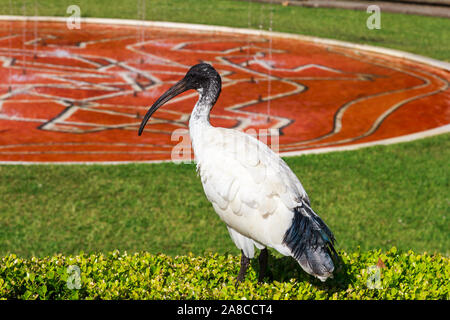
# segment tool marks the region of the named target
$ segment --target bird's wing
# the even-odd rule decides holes
[[[254,137],[236,130],[218,128],[217,132],[221,133],[216,136],[221,138],[218,146],[222,151],[219,156],[224,157],[229,161],[235,161],[237,166],[241,166],[251,177],[253,183],[261,188],[265,195],[278,195],[287,207],[292,209],[300,204],[302,200],[306,200],[309,204],[309,198],[301,183],[297,177],[283,160],[265,144]],[[257,190],[252,189],[253,193]],[[249,180],[248,184],[252,184]]]
[[[235,130],[220,128],[212,128],[210,132],[204,134],[202,144],[195,147],[198,169],[207,198],[212,202],[216,211],[226,223],[243,234],[252,238],[250,234],[246,233],[232,222],[236,221],[235,216],[249,215],[248,219],[259,219],[252,214],[257,212],[260,220],[250,221],[246,221],[250,224],[257,224],[264,219],[268,225],[280,225],[280,233],[285,231],[292,221],[292,215],[280,216],[287,210],[279,210],[281,205],[290,211],[300,205],[302,201],[310,202],[303,187],[298,179],[283,160],[266,145],[255,138]],[[281,239],[281,235],[276,237]]]
[[[254,245],[271,246],[282,254],[294,256],[305,271],[318,277],[323,281],[332,274],[334,267],[331,256],[338,257],[333,245],[335,240],[331,231],[315,212],[311,209],[308,197],[301,183],[284,161],[264,144],[252,137],[237,131],[215,128],[210,132],[205,133],[206,147],[198,153],[198,167],[205,193],[219,216],[227,225],[231,236],[237,247],[241,249],[247,257],[254,257]]]

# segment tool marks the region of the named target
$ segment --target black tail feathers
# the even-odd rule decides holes
[[[286,232],[283,239],[283,243],[291,250],[292,255],[299,263],[305,271],[317,277],[323,281],[327,278],[332,276],[334,269],[333,259],[339,262],[339,257],[334,247],[335,239],[333,234],[326,224],[320,218],[310,207],[304,200],[302,206],[294,208],[294,215],[291,226]]]

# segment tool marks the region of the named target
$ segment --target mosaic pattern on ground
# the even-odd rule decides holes
[[[314,44],[298,40],[241,35],[84,23],[79,30],[69,30],[63,22],[3,21],[0,25],[0,162],[100,162],[169,160],[173,147],[180,142],[172,137],[173,130],[187,127],[190,114],[197,99],[197,92],[188,92],[171,101],[157,111],[139,138],[137,132],[141,120],[150,105],[166,90],[185,75],[190,66],[202,61],[211,63],[220,72],[223,79],[223,91],[210,117],[213,125],[245,130],[277,129],[279,133],[279,149],[280,153],[328,147],[338,147],[392,138],[441,127],[450,123],[450,96],[448,72],[409,61],[332,46]]]

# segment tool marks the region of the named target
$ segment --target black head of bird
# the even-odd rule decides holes
[[[191,67],[182,80],[178,82],[163,94],[148,110],[141,123],[138,134],[141,135],[146,124],[155,111],[170,100],[184,92],[192,89],[196,90],[202,95],[202,99],[208,99],[209,105],[213,106],[220,94],[221,88],[221,78],[219,74],[210,64],[205,63],[201,63]]]

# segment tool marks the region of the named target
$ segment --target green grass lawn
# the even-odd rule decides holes
[[[450,43],[450,19],[410,15],[406,15],[381,12],[381,30],[369,30],[366,26],[366,21],[370,14],[360,11],[320,8],[309,8],[264,4],[253,2],[222,0],[145,0],[145,10],[141,8],[143,1],[103,0],[39,0],[0,0],[0,14],[8,15],[10,14],[25,15],[70,16],[66,12],[68,6],[75,4],[79,6],[83,17],[123,18],[130,19],[140,19],[218,25],[268,30],[271,28],[276,31],[302,34],[386,47],[407,51],[427,56],[441,60],[449,61]]]
[[[152,165],[137,164],[110,166],[0,166],[0,256],[12,252],[24,257],[50,255],[54,253],[76,254],[80,251],[143,250],[174,255],[190,252],[200,254],[206,251],[238,253],[228,236],[225,226],[219,219],[204,195],[193,165],[158,164]],[[287,162],[302,181],[312,201],[313,208],[321,215],[334,232],[338,241],[338,248],[348,250],[397,247],[403,250],[440,252],[449,255],[450,242],[448,217],[449,197],[449,183],[450,133],[410,143],[376,147],[355,151],[287,158]],[[365,12],[291,7],[234,1],[196,1],[192,0],[152,1],[146,4],[145,18],[149,20],[171,21],[269,29],[271,22],[274,31],[290,32],[394,48],[449,61],[450,19],[382,13],[382,30],[367,30],[365,22],[368,16]],[[101,0],[93,1],[52,0],[40,1],[18,1],[0,0],[0,14],[14,14],[67,16],[66,7],[78,3],[84,17],[139,18],[137,1]]]
[[[0,166],[0,213],[0,256],[12,252],[25,257],[33,255],[42,256],[55,253],[74,254],[81,252],[123,250],[131,252],[143,250],[153,253],[161,252],[172,255],[189,253],[201,254],[207,251],[239,253],[228,236],[225,225],[221,222],[204,195],[193,164],[175,164],[167,163],[100,166],[88,165],[60,166]],[[375,147],[354,151],[286,158],[288,164],[302,181],[311,199],[313,207],[333,230],[338,241],[338,248],[351,252],[360,249],[387,249],[395,246],[402,250],[440,252],[448,255],[450,246],[448,215],[449,195],[449,183],[450,133],[409,143]]]

